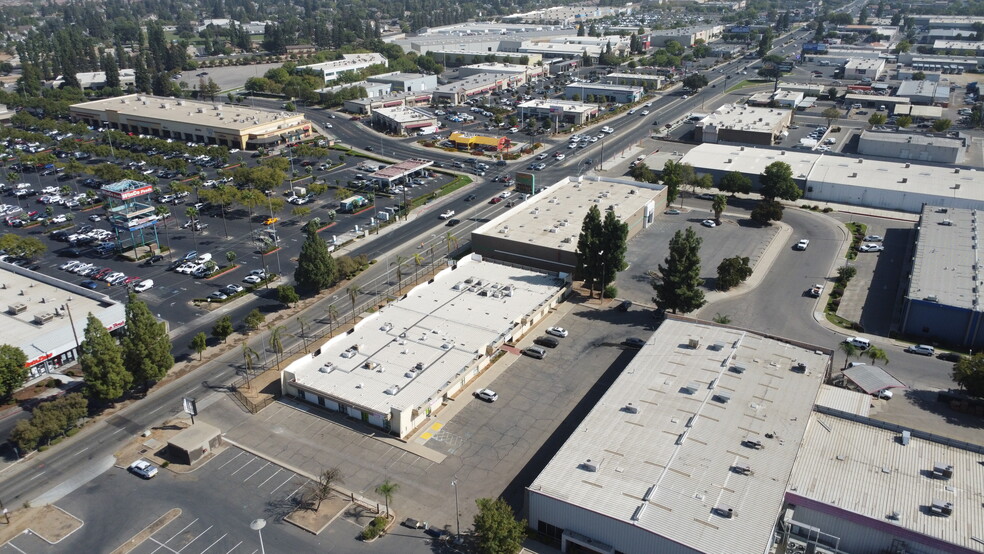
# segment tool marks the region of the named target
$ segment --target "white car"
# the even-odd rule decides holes
[[[499,197],[504,199],[509,197],[513,194],[512,193],[511,191],[502,191],[504,192],[500,193]]]
[[[884,246],[879,244],[869,243],[859,245],[858,250],[860,252],[880,252],[884,250]]]
[[[809,239],[801,239],[794,247],[795,250],[799,250],[802,251],[807,249],[810,243]]]
[[[566,155],[562,153],[558,153],[555,158],[559,161],[565,159]]]
[[[879,235],[868,235],[864,237],[864,241],[867,242],[881,242],[883,241],[883,237]]]
[[[546,330],[547,334],[563,338],[568,336],[568,331],[564,328],[554,326],[556,327],[551,327]]]
[[[63,214],[53,217],[50,221],[51,223],[58,224],[67,222],[68,220],[67,216]]]
[[[150,479],[156,476],[158,472],[158,468],[148,461],[143,459],[140,459],[129,465],[129,471],[145,479]]]
[[[482,389],[474,393],[476,397],[487,402],[495,402],[498,397],[497,393],[490,389]]]
[[[143,292],[150,289],[154,286],[154,281],[151,279],[148,279],[141,281],[134,286],[133,289],[136,292]]]
[[[449,219],[455,215],[455,211],[449,209],[442,213],[439,217],[443,220]]]
[[[932,346],[920,344],[910,346],[905,349],[906,352],[911,353],[927,356],[931,356],[935,354],[935,350]]]
[[[545,153],[541,153],[535,158],[538,160],[543,160],[547,158],[548,156],[549,155]]]
[[[717,226],[717,224],[714,220],[710,219],[706,219],[701,222],[701,226],[702,225],[706,227],[713,228]]]
[[[253,284],[257,284],[261,282],[262,278],[256,275],[247,275],[243,280],[244,283]]]

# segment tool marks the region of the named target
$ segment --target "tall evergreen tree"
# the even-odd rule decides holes
[[[576,253],[577,257],[577,263],[575,273],[575,278],[580,278],[593,293],[596,284],[600,279],[599,271],[600,265],[598,253],[603,250],[601,246],[604,230],[600,211],[596,205],[591,205],[582,223],[582,228],[578,240]]]
[[[98,318],[89,313],[82,343],[79,360],[86,384],[86,394],[90,399],[102,402],[111,402],[121,397],[132,386],[133,378],[124,366],[122,350]]]
[[[149,389],[149,383],[163,378],[174,364],[174,359],[171,353],[171,342],[166,330],[165,323],[157,321],[144,302],[138,301],[135,296],[131,293],[126,309],[126,327],[121,342],[124,358],[124,364],[135,382],[143,382]]]
[[[600,290],[604,291],[608,285],[614,281],[618,272],[622,271],[626,268],[625,255],[627,249],[628,225],[620,220],[613,211],[607,211],[602,226],[602,233],[600,246],[604,254],[601,261],[602,265],[599,275],[601,275]]]
[[[110,54],[103,54],[101,62],[101,68],[105,75],[106,88],[115,89],[120,88],[120,73],[118,65],[114,56]]]
[[[329,252],[325,241],[312,229],[308,229],[298,260],[294,275],[295,282],[301,291],[317,293],[332,286],[338,279],[338,271],[336,263]]]
[[[133,58],[134,72],[134,76],[135,82],[134,87],[138,92],[149,93],[152,89],[152,82],[151,75],[144,61],[144,56],[138,54]]]
[[[659,279],[653,281],[653,287],[656,291],[656,303],[662,309],[674,312],[689,313],[698,309],[706,303],[702,289],[703,280],[700,276],[700,247],[702,242],[691,226],[684,230],[677,230],[669,244],[669,254],[664,261],[665,265],[658,265]]]

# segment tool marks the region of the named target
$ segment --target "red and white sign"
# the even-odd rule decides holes
[[[51,358],[55,355],[51,353],[46,353],[34,359],[30,360],[25,363],[25,367],[30,367],[38,364]]]
[[[152,194],[153,188],[149,183],[148,185],[130,190],[120,193],[109,191],[104,191],[104,194],[123,200],[127,200],[141,196]]]

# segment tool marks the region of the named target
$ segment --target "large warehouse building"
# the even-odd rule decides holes
[[[566,178],[544,190],[535,182],[535,174],[526,174],[534,181],[525,185],[534,195],[472,232],[472,251],[487,258],[553,272],[572,273],[576,267],[576,247],[583,220],[591,206],[597,206],[602,212],[611,209],[620,220],[628,225],[628,238],[632,237],[650,225],[659,209],[665,206],[666,187],[625,179],[589,177]],[[524,187],[523,182],[517,182],[517,191]]]
[[[770,551],[787,481],[831,357],[815,347],[797,346],[739,330],[666,319],[527,489],[529,527],[560,542],[562,551],[636,554],[649,553],[672,554],[678,553],[763,554]]]
[[[402,438],[410,434],[490,365],[492,356],[503,343],[519,339],[553,309],[569,288],[569,278],[483,261],[475,255],[440,273],[432,280],[415,288],[403,298],[369,315],[358,323],[352,332],[332,338],[310,354],[290,364],[282,373],[282,386],[285,393],[330,410],[341,412]]]
[[[114,97],[72,105],[69,112],[72,117],[94,127],[107,126],[126,132],[164,138],[244,149],[253,149],[309,138],[312,134],[312,126],[301,113],[272,111],[241,106],[174,98],[133,94],[120,97]]]
[[[908,289],[904,298],[902,329],[903,333],[922,342],[938,342],[974,350],[984,349],[984,308],[982,297],[980,271],[981,252],[978,247],[977,225],[984,225],[984,220],[978,221],[979,210],[947,208],[927,205],[922,211]]]
[[[695,141],[709,143],[729,142],[771,146],[789,125],[792,118],[792,111],[788,109],[754,107],[735,104],[726,104],[697,122],[695,129]]]
[[[700,173],[709,173],[717,181],[730,171],[738,171],[752,179],[755,186],[759,184],[759,176],[770,163],[780,161],[791,165],[794,180],[804,191],[803,199],[813,202],[828,202],[915,213],[921,213],[924,204],[980,210],[984,209],[984,190],[975,185],[980,179],[980,172],[971,168],[961,168],[818,154],[799,150],[784,150],[704,143],[692,149],[680,160],[690,164]]]
[[[0,261],[0,302],[7,307],[4,313],[4,343],[20,348],[27,356],[31,379],[52,372],[77,359],[79,345],[85,331],[87,314],[94,314],[110,332],[125,326],[125,307],[104,294]]]
[[[984,551],[984,525],[980,501],[984,494],[983,447],[874,420],[868,414],[873,401],[868,395],[822,384],[831,369],[831,350],[760,335],[752,331],[672,318],[664,321],[527,489],[528,525],[564,552],[611,554],[768,554],[776,552],[822,554],[979,554]]]

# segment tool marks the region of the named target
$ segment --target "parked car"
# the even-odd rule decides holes
[[[559,339],[555,337],[551,336],[540,336],[535,339],[534,343],[538,345],[543,346],[550,348],[556,348],[559,344]]]
[[[916,345],[911,345],[905,349],[906,352],[911,353],[927,356],[931,356],[935,354],[935,348],[931,346],[922,344],[918,344]]]
[[[884,250],[884,246],[879,244],[871,243],[861,244],[858,248],[858,252],[880,252]]]
[[[701,226],[702,225],[706,227],[713,228],[717,226],[717,222],[711,219],[706,219],[701,222]]]
[[[550,335],[557,337],[564,338],[568,336],[568,332],[565,328],[555,326],[548,328],[545,332]]]
[[[532,346],[526,348],[522,351],[524,355],[537,359],[543,359],[547,353],[545,349],[541,347],[537,346]]]
[[[622,344],[631,348],[641,348],[646,345],[646,341],[635,337],[631,337],[624,340]]]
[[[810,243],[809,239],[802,239],[798,241],[798,242],[794,247],[795,251],[796,250],[802,251],[807,249]]]
[[[133,289],[136,292],[143,292],[150,289],[154,286],[154,281],[151,279],[148,279],[141,281],[134,286]]]
[[[622,312],[626,312],[631,308],[633,304],[631,300],[626,300],[622,302],[617,306],[616,310]]]
[[[883,241],[883,237],[879,235],[873,235],[875,234],[871,235],[868,235],[864,237],[864,242],[881,242]]]
[[[474,393],[475,397],[476,397],[487,402],[494,402],[497,400],[498,396],[496,392],[490,389],[484,388]]]
[[[143,459],[141,459],[132,463],[128,468],[130,472],[144,479],[150,479],[154,477],[158,474],[158,468],[148,461]]]

